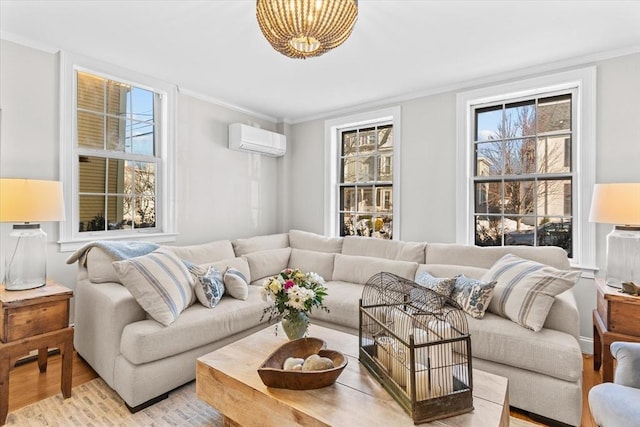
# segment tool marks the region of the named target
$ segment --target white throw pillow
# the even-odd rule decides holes
[[[122,284],[128,289],[143,309],[155,320],[166,326],[175,321],[180,313],[192,303],[194,298],[192,277],[184,263],[173,253],[164,249],[159,249],[149,254],[125,260],[112,262]]]
[[[555,296],[573,287],[581,275],[581,271],[569,271],[559,270],[550,266],[533,261],[523,259],[512,254],[507,254],[498,260],[485,274],[481,280],[485,282],[497,282],[494,293],[489,305],[489,311],[513,321],[526,328],[536,331],[541,330],[554,300]]]
[[[229,268],[224,275],[224,284],[229,294],[236,299],[245,300],[248,298],[249,291],[248,287],[249,285],[247,279],[242,272],[237,269],[233,268]]]

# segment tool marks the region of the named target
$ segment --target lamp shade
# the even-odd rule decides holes
[[[589,220],[591,222],[624,225],[640,225],[640,183],[612,183],[608,184],[596,184],[594,187]]]
[[[0,222],[36,222],[61,221],[65,219],[62,187],[62,183],[58,181],[5,178],[0,178]]]

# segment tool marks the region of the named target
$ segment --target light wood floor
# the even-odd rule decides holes
[[[58,354],[49,357],[47,373],[39,374],[36,361],[30,362],[19,366],[13,369],[10,374],[9,412],[43,399],[60,393],[61,358]],[[593,372],[593,361],[591,356],[584,355],[583,386],[583,411],[581,427],[597,427],[591,417],[587,401],[587,395],[590,388],[601,382],[600,372]],[[75,387],[97,377],[96,373],[81,358],[74,354],[72,387]],[[512,410],[512,416],[534,422],[525,414]]]

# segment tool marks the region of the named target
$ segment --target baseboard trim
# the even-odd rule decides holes
[[[581,349],[582,354],[588,354],[592,355],[594,352],[594,345],[593,338],[581,336],[579,340],[579,344]]]

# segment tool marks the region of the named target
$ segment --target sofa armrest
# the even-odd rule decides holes
[[[146,319],[146,313],[136,301],[129,291],[122,285],[115,283],[92,283],[86,278],[78,281],[74,292],[75,308],[75,320],[74,346],[77,351],[108,384],[113,387],[115,359],[120,353],[120,345],[122,333],[125,326],[131,323]]]
[[[580,319],[576,301],[572,290],[570,289],[558,295],[557,295],[545,321],[544,328],[556,330],[570,334],[579,342],[580,330]]]
[[[614,379],[614,383],[635,388],[640,389],[640,343],[620,342],[613,342],[610,347],[611,353],[617,362]]]

